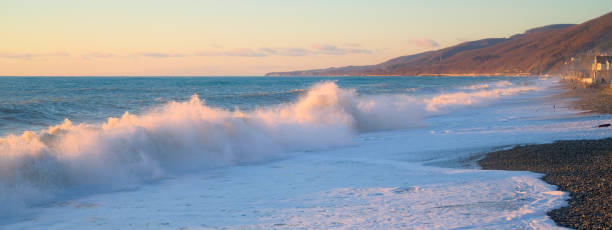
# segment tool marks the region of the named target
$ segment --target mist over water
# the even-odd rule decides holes
[[[521,78],[491,77],[321,77],[297,77],[285,78],[263,77],[202,77],[198,78],[178,77],[153,78],[149,77],[132,77],[128,78],[110,77],[55,77],[33,78],[21,77],[17,78],[0,77],[0,136],[21,133],[28,130],[38,131],[62,123],[67,117],[74,123],[98,123],[110,117],[119,117],[128,110],[132,114],[141,114],[172,101],[188,101],[191,95],[196,94],[211,107],[232,110],[237,108],[243,111],[272,106],[295,101],[314,85],[322,81],[333,81],[341,88],[355,89],[358,95],[388,95],[392,94],[409,95],[417,98],[455,91],[457,87],[466,87],[500,81],[509,81],[519,85],[526,80]]]
[[[3,131],[8,134],[0,139],[0,203],[4,204],[0,209],[2,216],[18,215],[31,207],[49,202],[76,191],[83,193],[113,191],[175,175],[233,165],[251,164],[281,158],[290,152],[319,150],[351,145],[355,135],[386,130],[400,130],[426,126],[424,119],[430,116],[451,113],[455,110],[485,104],[500,97],[533,91],[540,89],[533,79],[457,78],[371,80],[367,79],[334,79],[298,78],[282,85],[262,86],[249,79],[218,80],[227,81],[228,86],[217,82],[205,86],[218,90],[200,95],[201,89],[192,90],[190,100],[175,100],[170,98],[180,98],[186,89],[168,94],[135,93],[126,104],[118,82],[110,84],[104,79],[97,84],[112,91],[119,91],[118,95],[109,98],[106,89],[93,88],[77,93],[86,98],[96,98],[87,102],[59,102],[37,98],[32,95],[11,98],[2,105]],[[14,125],[7,124],[16,111],[29,108],[43,115],[39,118],[25,119],[34,122]],[[88,118],[68,119],[37,131],[38,123],[49,123],[54,121],[63,103],[67,104],[71,116],[83,115]],[[107,109],[101,101],[114,105],[109,110],[113,113],[123,108],[131,108],[120,116],[114,116],[94,121],[108,112],[94,112]],[[158,82],[160,88],[175,79]],[[32,129],[21,133],[6,130]],[[241,103],[224,102],[227,100],[245,100]],[[131,102],[149,96],[141,103]],[[233,94],[233,86],[242,84]],[[92,112],[86,110],[91,107],[97,108]],[[9,82],[13,79],[0,79]]]

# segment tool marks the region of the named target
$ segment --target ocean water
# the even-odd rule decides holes
[[[419,77],[407,78],[385,77],[347,77],[325,78],[300,77],[284,78],[262,77],[169,77],[164,78],[144,77],[21,77],[0,77],[0,120],[0,134],[20,133],[27,130],[39,130],[60,123],[66,118],[79,123],[85,122],[94,123],[103,121],[110,117],[117,117],[128,111],[135,114],[142,113],[172,101],[187,101],[195,93],[207,106],[232,110],[236,108],[243,110],[250,110],[293,102],[315,84],[326,81],[332,81],[340,87],[354,89],[360,95],[381,95],[404,94],[419,97],[450,90],[454,87],[470,85],[495,80],[501,78],[475,77],[454,77],[452,81],[439,77]],[[509,81],[520,81],[520,78],[503,79]]]
[[[610,137],[612,132],[594,127],[611,119],[606,115],[591,115],[567,109],[567,100],[554,97],[560,90],[556,78],[515,77],[284,77],[138,78],[8,78],[0,79],[0,228],[15,229],[122,229],[369,229],[522,228],[527,229],[558,228],[546,215],[547,211],[566,204],[567,194],[541,181],[536,173],[479,170],[473,161],[485,152],[518,144],[551,142],[555,140]]]

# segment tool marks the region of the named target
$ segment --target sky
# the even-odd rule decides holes
[[[492,37],[508,37],[534,27],[564,23],[581,23],[612,11],[612,0],[537,0],[516,0],[508,1],[486,0],[465,0],[461,1],[441,0],[414,1],[408,0],[313,0],[305,1],[283,0],[90,0],[0,0],[0,76],[256,76],[270,72],[357,65],[378,64],[394,57],[438,49],[471,40]]]

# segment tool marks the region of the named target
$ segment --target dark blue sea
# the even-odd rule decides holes
[[[61,123],[65,118],[75,123],[92,123],[103,122],[109,117],[118,117],[127,111],[133,114],[139,114],[171,101],[187,101],[195,93],[208,106],[233,110],[237,108],[244,111],[295,101],[313,85],[322,82],[334,82],[341,88],[353,88],[360,95],[388,95],[399,94],[417,97],[427,97],[446,92],[454,92],[460,87],[489,82],[506,81],[518,83],[529,79],[512,77],[0,77],[0,135],[17,134],[27,130],[39,130]]]

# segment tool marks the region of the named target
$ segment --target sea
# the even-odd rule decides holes
[[[568,194],[541,180],[542,174],[516,171],[481,170],[476,162],[488,152],[525,144],[549,143],[558,140],[603,138],[612,136],[611,129],[596,128],[599,124],[610,123],[612,116],[571,109],[571,99],[558,96],[563,90],[557,77],[501,77],[377,76],[373,77],[0,77],[0,229],[469,229],[561,229],[545,214],[550,210],[567,205]]]

